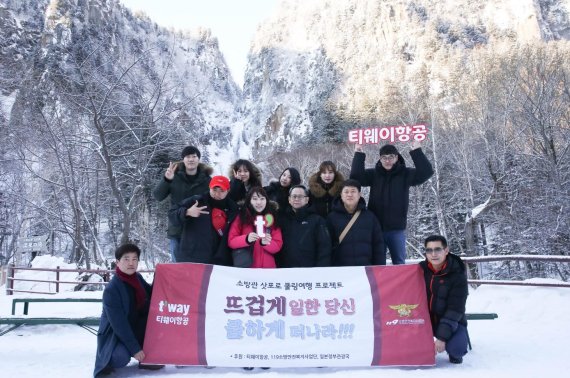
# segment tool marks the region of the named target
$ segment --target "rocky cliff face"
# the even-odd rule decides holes
[[[5,1],[0,4],[0,28],[2,31],[0,38],[0,87],[1,95],[6,96],[14,92],[20,85],[22,78],[22,73],[26,72],[33,60],[33,56],[41,36],[44,22],[42,14],[36,9],[47,6],[47,0],[43,1]]]
[[[457,72],[448,72],[453,63],[467,61],[474,50],[495,49],[520,43],[538,43],[570,39],[570,0],[477,1],[405,0],[377,1],[373,0],[321,1],[284,1],[275,16],[260,27],[254,40],[244,85],[245,105],[249,139],[255,139],[257,146],[288,148],[296,144],[310,143],[319,140],[339,141],[345,139],[344,130],[353,126],[381,122],[415,122],[422,116],[414,113],[408,120],[395,119],[390,113],[391,102],[406,100],[394,96],[395,89],[407,88],[408,96],[433,96],[435,102],[446,95],[441,83]]]
[[[7,226],[12,225],[12,246],[19,235],[41,235],[54,232],[62,251],[69,251],[74,261],[118,242],[117,235],[139,239],[152,249],[163,250],[168,204],[161,209],[150,193],[170,160],[177,160],[181,145],[195,143],[201,146],[204,160],[215,164],[216,173],[227,173],[227,165],[237,157],[254,157],[257,163],[279,173],[287,159],[275,152],[327,142],[344,142],[347,129],[372,125],[429,122],[432,114],[442,125],[438,140],[433,139],[433,151],[444,150],[437,155],[442,189],[431,199],[433,188],[427,188],[410,213],[409,234],[420,235],[437,212],[440,229],[445,219],[460,219],[449,227],[457,236],[466,225],[462,215],[467,207],[493,199],[505,206],[490,218],[486,231],[502,250],[556,248],[564,254],[568,238],[563,231],[553,236],[552,229],[568,230],[562,205],[567,203],[566,177],[567,97],[570,45],[570,0],[319,0],[284,1],[276,14],[259,28],[250,53],[243,93],[233,83],[215,38],[206,30],[181,33],[160,28],[144,15],[134,15],[115,0],[0,0],[0,206]],[[319,156],[310,149],[312,160],[304,163],[304,177],[313,172]],[[337,145],[322,149],[337,154]],[[421,202],[439,206],[425,208]]]
[[[30,109],[30,101],[40,107],[67,106],[60,95],[71,88],[62,88],[61,77],[77,75],[78,68],[91,57],[102,64],[91,74],[118,78],[134,63],[133,73],[140,76],[140,80],[122,80],[135,93],[145,81],[156,86],[159,81],[164,94],[158,102],[167,101],[176,103],[180,110],[168,126],[179,130],[187,142],[204,144],[214,160],[219,151],[226,150],[231,140],[232,126],[239,117],[239,108],[241,104],[241,92],[232,79],[216,40],[207,29],[193,32],[178,32],[161,28],[143,15],[135,15],[116,0],[1,0],[0,5],[0,26],[3,32],[0,38],[0,90],[4,116],[14,128],[26,122],[26,111]],[[69,119],[75,118],[70,110]]]
[[[352,0],[340,1],[326,0],[284,1],[272,18],[260,26],[252,46],[242,94],[232,80],[215,38],[206,30],[189,33],[179,33],[159,27],[144,15],[134,15],[115,0],[0,0],[0,98],[2,102],[0,117],[15,127],[24,122],[24,110],[30,105],[23,99],[31,96],[44,97],[39,106],[49,105],[59,101],[53,90],[58,84],[52,73],[71,72],[80,60],[98,51],[120,63],[116,70],[144,56],[136,73],[149,80],[164,77],[169,83],[173,101],[183,104],[183,111],[168,125],[180,132],[187,141],[205,144],[214,161],[255,154],[266,155],[274,151],[322,141],[343,141],[348,128],[369,124],[421,121],[422,112],[414,108],[414,98],[429,96],[436,102],[446,98],[445,81],[462,72],[449,70],[467,63],[475,51],[522,43],[541,43],[570,39],[570,0],[500,0],[483,2],[467,0]],[[409,118],[402,121],[394,109],[394,102],[409,104]]]

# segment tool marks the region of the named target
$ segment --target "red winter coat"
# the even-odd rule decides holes
[[[283,242],[280,228],[274,228],[272,227],[270,232],[272,239],[268,245],[261,245],[261,239],[258,239],[253,245],[253,261],[252,268],[276,268],[276,264],[273,256],[281,250]],[[231,225],[228,235],[228,246],[232,249],[244,248],[250,245],[247,241],[248,234],[256,231],[254,224],[242,224],[240,216],[237,216]]]

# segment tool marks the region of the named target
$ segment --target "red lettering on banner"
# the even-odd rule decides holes
[[[348,142],[360,144],[376,144],[382,141],[386,141],[393,143],[397,141],[402,142],[408,142],[412,138],[417,141],[422,141],[426,139],[428,132],[428,130],[425,124],[420,124],[416,125],[386,126],[382,127],[359,129],[353,129],[348,131]]]
[[[355,302],[354,298],[342,299],[342,303],[336,298],[330,300],[326,300],[325,303],[326,313],[332,315],[337,315],[340,309],[344,315],[351,315],[355,313]]]
[[[289,305],[291,309],[290,312],[292,316],[299,316],[304,315],[304,311],[303,302],[302,300],[294,300],[289,302]]]
[[[161,264],[157,266],[144,347],[147,363],[187,365],[242,366],[276,366],[281,367],[310,366],[433,365],[435,360],[432,334],[422,273],[418,265],[329,268],[319,268],[284,270],[263,270],[231,268],[189,263],[185,264]],[[331,273],[337,279],[330,282]]]
[[[425,139],[427,135],[428,131],[426,127],[426,125],[420,124],[421,125],[416,125],[412,126],[412,133],[415,141],[421,141]]]
[[[390,142],[394,142],[394,140],[393,127],[384,127],[380,129],[379,130],[380,139],[382,140],[389,140]]]
[[[363,135],[363,139],[364,143],[369,144],[374,144],[378,143],[378,129],[368,128],[369,129],[364,129]]]
[[[362,129],[358,129],[354,130],[349,130],[348,137],[348,141],[351,143],[355,143],[362,144]]]

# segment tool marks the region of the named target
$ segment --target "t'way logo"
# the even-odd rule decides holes
[[[163,300],[158,303],[159,305],[159,312],[177,313],[178,314],[188,315],[190,307],[191,306],[187,304],[183,304],[169,303],[164,300]]]

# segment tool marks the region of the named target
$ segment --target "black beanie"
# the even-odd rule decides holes
[[[380,152],[378,153],[382,156],[383,155],[397,155],[399,154],[397,149],[394,145],[388,144],[386,144],[380,148]]]
[[[199,159],[201,158],[201,154],[197,147],[191,146],[186,146],[182,151],[181,156],[182,160],[185,156],[195,154]]]

